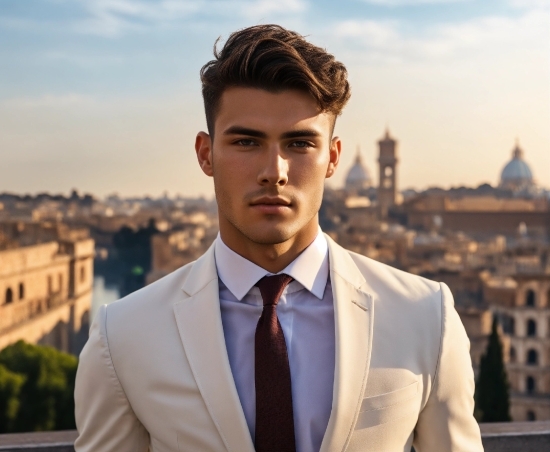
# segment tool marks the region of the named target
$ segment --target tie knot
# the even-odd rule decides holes
[[[259,280],[256,285],[260,290],[264,306],[271,305],[277,305],[281,295],[285,288],[293,279],[291,276],[284,274],[277,274],[279,275],[266,276]]]

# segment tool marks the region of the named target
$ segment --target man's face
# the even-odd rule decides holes
[[[285,242],[304,230],[317,230],[317,214],[321,204],[325,178],[330,177],[336,168],[340,152],[340,140],[331,136],[334,117],[331,113],[320,113],[316,101],[304,92],[289,90],[274,93],[259,89],[234,87],[226,90],[222,96],[219,111],[216,117],[213,140],[202,132],[197,137],[196,150],[202,169],[208,175],[213,176],[220,217],[220,229],[227,228],[253,242],[263,244],[276,244]]]

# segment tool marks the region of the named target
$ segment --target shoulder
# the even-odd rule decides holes
[[[154,282],[118,300],[107,307],[109,311],[132,309],[139,307],[145,307],[150,304],[154,304],[156,307],[181,292],[183,286],[192,268],[196,261],[193,261]]]
[[[157,324],[168,328],[171,323],[175,324],[173,309],[174,304],[186,297],[182,289],[195,263],[191,262],[160,279],[104,307],[103,319],[105,332],[109,337],[109,342],[117,341],[125,337],[127,341],[155,334]]]
[[[411,302],[429,299],[433,300],[437,299],[441,300],[441,284],[417,275],[409,273],[391,266],[374,260],[354,252],[346,250],[362,275],[365,279],[367,284],[373,291],[386,293],[391,292],[403,299]]]
[[[386,340],[401,342],[397,336],[404,338],[422,338],[421,344],[430,344],[433,348],[432,358],[436,356],[442,336],[444,323],[449,314],[453,315],[454,305],[452,296],[446,285],[400,270],[358,254],[346,250],[353,263],[364,279],[361,290],[370,294],[373,299],[375,316],[375,331],[386,330],[391,331],[392,338]],[[404,350],[412,345],[413,340],[410,344],[403,343]]]

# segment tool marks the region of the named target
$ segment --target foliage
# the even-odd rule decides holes
[[[25,381],[25,376],[10,371],[0,364],[0,433],[4,433],[13,431],[14,425],[18,415],[20,405],[19,398],[20,391]]]
[[[503,348],[498,333],[498,322],[496,316],[493,319],[492,329],[486,351],[481,360],[475,396],[476,406],[475,413],[476,417],[479,422],[505,422],[511,420],[510,414],[509,385],[503,359]]]
[[[51,347],[30,344],[20,341],[7,347],[0,352],[0,365],[10,372],[12,380],[14,376],[19,379],[20,385],[19,391],[12,389],[10,398],[17,397],[18,407],[10,425],[2,423],[0,428],[5,431],[16,432],[75,429],[74,414],[74,384],[77,366],[77,358],[69,354],[61,352]],[[9,400],[0,400],[1,406]]]

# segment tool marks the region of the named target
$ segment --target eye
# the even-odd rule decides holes
[[[300,141],[295,141],[289,144],[290,147],[301,148],[306,148],[314,146],[311,143],[307,141],[299,140]]]
[[[233,143],[240,146],[244,146],[246,147],[250,146],[254,146],[257,144],[254,140],[248,139],[240,139],[236,141]]]

